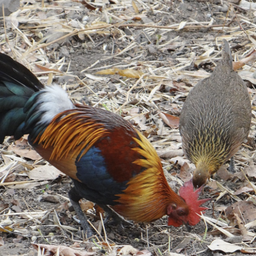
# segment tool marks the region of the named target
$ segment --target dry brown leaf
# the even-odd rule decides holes
[[[95,204],[94,207],[96,211],[96,216],[100,218],[101,217],[99,216],[104,214],[104,211],[99,205]]]
[[[246,187],[242,187],[235,191],[234,195],[240,195],[240,194],[254,191],[252,187],[249,185],[251,187],[244,186]]]
[[[169,126],[174,129],[178,128],[179,126],[179,117],[175,116],[162,112],[159,113],[159,114],[163,121]]]
[[[84,5],[87,9],[92,10],[96,10],[99,9],[97,10],[102,11],[102,7],[97,7],[99,6],[96,7],[84,0],[72,0],[72,1],[80,3]],[[103,1],[102,4],[104,3]],[[98,1],[97,3],[99,3]]]
[[[252,61],[255,61],[256,57],[256,50],[253,50],[248,56],[238,61],[234,62],[233,63],[233,68],[235,71],[239,69],[245,65],[246,64]]]
[[[237,223],[242,235],[244,236],[242,237],[246,237],[248,234],[248,233],[242,220],[241,219],[238,214],[234,213],[234,217],[236,218]]]
[[[91,10],[95,10],[98,9],[85,1],[83,0],[82,1],[78,1],[76,2],[81,2],[87,9]],[[101,8],[100,9],[101,11]]]
[[[256,166],[255,165],[251,165],[245,168],[244,169],[244,173],[247,174],[248,177],[252,178],[256,178]]]
[[[100,245],[106,248],[109,248],[110,245],[111,247],[117,245],[115,243],[103,242],[101,242]]]
[[[233,253],[237,251],[244,253],[252,254],[252,255],[256,253],[256,249],[254,248],[248,247],[244,247],[236,245],[237,244],[228,243],[220,239],[217,239],[213,241],[210,246],[208,246],[210,250],[215,251],[221,251],[227,253]]]
[[[42,66],[38,64],[35,64],[36,67],[43,71],[52,72],[56,73],[60,73],[62,72],[56,69],[52,69],[45,66]]]
[[[143,72],[137,70],[129,69],[125,69],[123,70],[119,70],[118,73],[119,75],[130,78],[140,78],[143,74]]]
[[[132,246],[130,245],[126,245],[120,249],[119,254],[122,255],[135,255],[138,251],[138,249],[136,249]]]
[[[239,75],[243,80],[247,80],[253,84],[256,85],[255,73],[250,71],[251,70],[246,70],[242,69],[244,70],[238,70],[237,72]]]
[[[211,187],[213,190],[217,190],[218,188],[218,186],[216,180],[210,179],[207,184],[207,186]],[[225,208],[226,210],[226,207]]]
[[[227,253],[232,253],[238,251],[239,251],[243,248],[241,246],[233,245],[235,244],[228,243],[220,239],[217,239],[215,240],[208,246],[210,250],[214,251],[218,250],[216,251],[221,251]]]
[[[101,75],[109,75],[120,74],[118,75],[126,77],[131,78],[140,78],[143,74],[143,72],[131,69],[126,69],[122,70],[117,68],[110,68],[112,69],[107,69],[96,72],[96,74]]]
[[[58,170],[58,169],[53,166],[49,165],[43,165],[45,166],[41,166],[37,167],[30,171],[28,173],[29,178],[35,180],[54,180],[60,176],[60,175],[65,176],[65,174],[64,174]]]
[[[127,112],[132,116],[137,116],[140,112],[140,108],[138,107],[134,107],[132,108]]]
[[[237,224],[239,228],[239,230],[240,230],[243,237],[243,241],[248,240],[246,241],[250,241],[252,237],[247,230],[243,222],[240,217],[239,217],[237,213],[234,213],[234,215],[236,219]]]
[[[137,252],[136,256],[140,255],[143,256],[151,256],[152,255],[151,252],[150,252],[147,250],[144,250]]]
[[[35,249],[38,250],[38,249],[41,251],[46,250],[46,252],[51,253],[55,255],[59,254],[57,255],[64,256],[87,256],[95,254],[94,252],[88,252],[83,250],[83,251],[75,249],[65,246],[57,245],[39,244],[32,244]]]
[[[189,160],[187,160],[184,156],[180,157],[182,156],[175,156],[177,157],[173,157],[171,160],[172,163],[176,163],[176,161],[179,165],[183,165],[186,161],[188,164]]]
[[[230,173],[225,166],[221,166],[217,172],[216,175],[222,179],[224,181],[226,181],[232,179],[234,176],[234,174]]]
[[[39,181],[34,182],[30,181],[23,181],[19,182],[11,182],[7,183],[7,182],[5,183],[4,181],[3,185],[5,186],[9,186],[9,188],[18,189],[31,189],[38,186],[42,186],[49,183],[47,182],[49,181],[45,181],[37,182]]]
[[[181,167],[180,170],[180,174],[178,176],[184,181],[188,181],[191,177],[190,168],[188,164],[188,163],[185,162]]]
[[[132,246],[130,245],[126,245],[120,249],[119,254],[120,255],[137,255],[135,256],[139,255],[146,256],[151,256],[151,252],[147,251],[149,250],[144,250],[140,251]]]
[[[170,159],[175,157],[178,156],[183,156],[184,153],[182,149],[178,149],[176,150],[157,150],[158,155],[162,158],[166,159]]]
[[[118,17],[121,19],[125,21],[125,20],[127,21],[132,20],[136,21],[141,20],[146,17],[145,14],[138,14],[136,15],[132,14],[128,15],[124,14],[122,14]]]
[[[141,19],[141,17],[137,16],[136,16],[131,19],[135,21],[140,21]]]
[[[246,201],[241,201],[237,202],[226,208],[225,213],[227,217],[231,222],[232,225],[236,225],[237,223],[235,216],[235,214],[237,214],[239,218],[243,220],[245,223],[243,224],[246,224],[256,219],[256,207],[252,202]]]
[[[107,69],[96,72],[95,74],[100,75],[113,75],[118,73],[119,69],[115,68],[110,68],[112,69]]]
[[[24,157],[33,160],[38,160],[42,158],[29,144],[27,140],[23,138],[22,138],[19,140],[15,141],[15,143],[11,144],[8,148],[9,151],[13,151],[16,154],[22,157]]]
[[[90,201],[84,200],[80,200],[80,205],[83,212],[85,212],[90,209],[93,209],[94,207],[94,203]]]
[[[142,131],[146,131],[148,128],[147,124],[146,126],[146,121],[147,119],[145,115],[143,113],[142,115],[138,115],[134,117],[133,118],[134,123],[135,123],[139,126],[139,130]]]
[[[192,77],[199,78],[197,79],[202,79],[210,76],[212,74],[202,69],[199,69],[199,70],[191,72],[186,72],[186,75],[188,75]]]
[[[254,254],[255,255],[256,253],[256,249],[255,248],[245,247],[240,250],[242,251],[240,252],[249,254],[253,255]]]

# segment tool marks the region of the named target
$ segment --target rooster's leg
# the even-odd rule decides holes
[[[110,206],[98,204],[107,214],[108,215],[106,219],[107,221],[108,219],[108,217],[112,217],[113,220],[115,224],[120,225],[122,228],[122,224],[125,224],[132,225],[132,223],[126,220],[121,216],[114,211],[114,210],[109,207]]]
[[[87,221],[87,219],[80,206],[79,201],[82,197],[78,194],[75,188],[72,188],[69,192],[69,197],[73,207],[76,213],[77,214],[80,221],[80,223],[83,229],[87,236],[87,237],[91,237],[93,234],[93,233]]]

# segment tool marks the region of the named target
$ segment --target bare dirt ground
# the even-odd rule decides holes
[[[80,227],[67,196],[71,183],[69,178],[59,174],[53,169],[30,148],[25,138],[15,143],[12,138],[7,138],[1,148],[1,156],[2,162],[0,170],[1,183],[0,192],[0,255],[89,255],[134,255],[138,254],[155,255],[250,255],[256,255],[254,239],[256,235],[255,177],[256,178],[254,138],[255,134],[255,63],[246,59],[253,51],[256,45],[255,31],[256,9],[252,0],[248,8],[234,1],[144,1],[138,0],[82,1],[21,1],[21,9],[1,21],[0,47],[1,51],[13,57],[31,69],[44,84],[56,83],[66,88],[72,99],[118,113],[131,122],[149,139],[161,157],[166,176],[172,188],[177,191],[184,181],[188,180],[194,167],[182,154],[181,141],[177,125],[167,126],[159,114],[164,113],[179,116],[182,105],[190,89],[200,80],[210,75],[220,57],[222,39],[228,39],[234,60],[238,62],[242,60],[247,63],[237,71],[245,81],[251,95],[253,116],[249,139],[235,156],[236,173],[232,174],[227,171],[228,164],[224,166],[204,189],[200,198],[212,198],[205,204],[208,208],[199,224],[194,227],[168,227],[166,217],[150,224],[136,224],[122,228],[109,224],[103,225],[90,204],[83,203],[92,224],[98,231],[92,240],[83,239]],[[43,252],[37,249],[39,244],[50,246]],[[216,238],[220,240],[215,247],[211,244]],[[141,252],[135,251],[124,245],[131,245]],[[66,246],[70,251],[63,251],[60,246]],[[73,249],[79,250],[76,254]]]

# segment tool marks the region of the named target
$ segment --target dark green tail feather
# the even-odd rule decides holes
[[[39,90],[44,88],[44,85],[38,80],[36,76],[29,71],[26,67],[19,63],[15,61],[10,57],[7,55],[0,53],[0,80],[3,81],[11,82],[14,84],[21,85],[24,87],[30,88],[34,91],[39,91]]]
[[[15,95],[24,96],[28,95],[32,95],[35,91],[27,87],[23,86],[22,87],[20,86],[16,86],[18,85],[13,83],[15,82],[9,82],[5,81],[4,83],[7,89]]]
[[[28,119],[34,123],[34,119],[26,113],[24,113],[24,108],[26,104],[30,105],[33,104],[35,97],[30,100],[31,96],[34,96],[35,93],[44,88],[43,84],[37,79],[35,75],[31,73],[28,69],[8,56],[4,54],[0,53],[0,143],[2,143],[5,137],[13,135],[15,139],[19,139],[23,134],[28,132],[24,128],[26,119]],[[28,123],[25,125],[28,126]]]

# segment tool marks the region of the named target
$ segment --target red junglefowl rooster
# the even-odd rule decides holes
[[[154,149],[145,137],[120,116],[105,110],[84,105],[73,104],[64,90],[57,86],[44,87],[34,75],[26,68],[6,55],[0,53],[0,143],[8,135],[18,139],[24,134],[29,134],[29,142],[38,153],[51,164],[69,176],[74,181],[74,186],[69,193],[70,200],[81,222],[82,228],[86,231],[88,236],[92,234],[87,220],[80,207],[79,200],[85,198],[98,204],[108,213],[114,217],[122,216],[130,220],[138,222],[150,222],[160,218],[165,215],[169,215],[168,225],[179,226],[185,223],[196,225],[201,218],[197,215],[206,208],[200,207],[205,200],[197,200],[200,190],[193,191],[192,182],[184,185],[178,196],[169,186],[164,175],[159,157]]]

